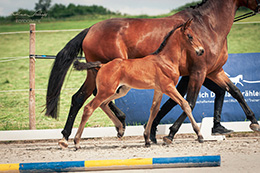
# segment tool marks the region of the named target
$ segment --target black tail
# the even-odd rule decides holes
[[[100,68],[101,66],[101,62],[99,61],[86,63],[84,62],[75,61],[74,64],[74,68],[79,71],[91,69],[96,68]]]
[[[66,45],[56,56],[55,62],[54,62],[51,73],[49,79],[47,92],[46,99],[46,111],[45,115],[50,116],[53,118],[57,118],[58,116],[57,109],[58,111],[58,106],[59,98],[62,86],[64,82],[65,77],[69,68],[75,59],[77,58],[78,54],[82,52],[82,43],[89,30],[89,28],[88,28],[79,33],[79,34],[66,44]]]

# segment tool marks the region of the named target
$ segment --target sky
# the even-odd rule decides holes
[[[187,3],[195,1],[199,1],[197,0],[52,0],[52,5],[56,3],[60,3],[66,5],[70,3],[72,3],[78,5],[100,5],[105,7],[112,11],[124,13],[134,15],[139,15],[143,14],[152,15],[165,14],[169,12],[173,9],[177,8]],[[16,11],[20,8],[32,10],[34,10],[35,4],[39,1],[37,0],[0,0],[0,16],[7,16],[12,14],[12,12]]]

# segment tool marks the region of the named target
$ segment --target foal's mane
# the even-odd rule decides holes
[[[152,55],[156,55],[160,53],[166,45],[171,35],[173,35],[173,34],[176,30],[184,25],[185,24],[182,24],[180,25],[175,28],[174,28],[169,32],[167,34],[164,38],[164,39],[160,46],[156,51],[152,53]]]

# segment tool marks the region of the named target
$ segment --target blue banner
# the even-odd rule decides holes
[[[260,57],[260,53],[248,53],[244,54],[230,54],[227,63],[223,66],[224,70],[230,79],[241,91],[245,99],[249,106],[255,114],[258,121],[260,120]],[[147,123],[150,112],[153,96],[153,90],[141,90],[131,89],[127,95],[115,101],[116,105],[126,114],[126,123],[129,125],[135,125]],[[197,102],[195,107],[193,111],[193,116],[197,122],[201,122],[202,118],[207,117],[213,117],[214,113],[214,100],[215,96],[213,92],[210,91],[203,86],[199,94]],[[230,94],[226,92],[223,109],[221,117],[221,122],[241,121],[245,121],[246,117],[242,109],[239,104]],[[166,124],[170,124],[176,121],[176,120],[182,112],[182,111],[179,105],[177,105],[162,119],[161,123]],[[167,101],[169,97],[164,95],[162,100],[161,105]],[[188,117],[184,122],[189,122]]]

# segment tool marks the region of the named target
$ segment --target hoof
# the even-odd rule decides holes
[[[172,143],[172,138],[168,136],[164,136],[166,137],[163,137],[163,141],[168,145]]]
[[[156,134],[156,130],[158,129],[152,127],[151,130],[150,136],[150,140],[155,144],[157,144]]]
[[[119,133],[118,131],[117,136],[118,138],[122,138],[124,135],[124,133]]]
[[[125,132],[125,128],[122,129],[124,130],[119,130],[118,126],[117,128],[116,126],[117,136],[118,138],[122,138],[124,136]]]
[[[151,146],[150,142],[146,142],[145,145],[145,147],[150,147]]]
[[[124,130],[118,130],[120,129],[116,127],[117,133],[118,131],[117,136],[118,138],[122,138],[124,136],[125,128],[122,129]]]
[[[152,125],[150,135],[150,140],[155,144],[157,144],[156,134],[156,130],[158,129],[154,128],[153,127]],[[144,124],[144,129],[146,129],[147,124]]]
[[[157,140],[156,137],[155,137],[151,135],[150,136],[150,140],[155,144],[157,144]]]
[[[198,136],[198,139],[199,143],[203,143],[204,142],[204,138],[202,136]]]
[[[76,151],[80,149],[81,148],[79,144],[75,144],[75,149]]]
[[[80,144],[75,142],[74,140],[75,147],[75,151],[76,150],[80,149]]]
[[[80,149],[80,142],[79,141],[81,140],[78,140],[74,139],[75,148],[76,150]]]
[[[58,145],[63,149],[69,148],[68,147],[68,141],[64,138],[60,140],[59,139]]]
[[[260,128],[259,124],[255,124],[251,123],[250,126],[251,129],[256,132],[260,132]]]

